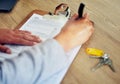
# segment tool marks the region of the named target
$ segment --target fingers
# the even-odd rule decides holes
[[[93,26],[94,24],[94,22],[90,20],[89,19],[89,15],[90,14],[86,13],[84,14],[84,18],[89,20],[92,24]]]
[[[31,34],[25,34],[27,33],[23,34],[16,34],[14,37],[21,39],[27,40],[30,41],[37,42],[37,43],[41,42],[40,38],[36,36]]]
[[[11,54],[11,50],[7,47],[0,44],[0,51],[10,54]]]
[[[83,18],[88,19],[89,19],[89,14],[87,13],[85,13],[83,17]]]
[[[13,30],[17,33],[26,34],[31,34],[31,32],[23,30]]]
[[[78,21],[82,19],[87,20],[89,20],[89,14],[87,13],[85,13],[83,17],[78,19],[78,14],[74,14],[71,18],[70,21],[74,21],[74,20]]]
[[[70,20],[73,21],[77,19],[78,18],[78,14],[74,14],[71,18]]]
[[[24,33],[26,32],[22,33],[24,32],[17,34],[13,36],[11,43],[12,44],[19,44],[31,46],[31,45],[35,45],[37,43],[41,42],[41,39],[40,41],[39,37],[32,35],[29,33]]]
[[[30,46],[37,44],[37,42],[29,41],[30,40],[16,38],[14,42],[11,43],[14,44],[18,44]]]
[[[17,30],[4,30],[4,32],[2,34],[1,40],[2,38],[1,43],[15,44],[29,45],[33,45],[42,41],[39,39],[40,38],[36,36],[31,34],[29,31]],[[3,37],[4,37],[4,38],[3,39]]]
[[[26,40],[36,42],[38,43],[42,41],[40,40],[39,37],[32,35],[25,35],[24,38]]]
[[[15,42],[17,42],[20,44],[24,44],[24,40],[25,42],[25,46],[27,41],[28,45],[30,45],[31,43],[34,44],[35,42],[38,43],[42,41],[39,39],[40,38],[36,36],[31,34],[31,32],[22,30],[18,30],[14,32],[16,32],[19,33],[14,36],[17,36],[15,37],[20,39],[17,41]],[[20,43],[21,41],[23,43]],[[17,40],[17,39],[16,39],[16,40]],[[20,42],[19,42],[19,41],[20,41]]]
[[[38,37],[34,36],[31,35],[29,36],[29,35],[28,36],[27,35],[22,38],[20,36],[19,38],[15,38],[14,42],[13,42],[14,44],[22,44],[22,45],[28,45],[28,46],[34,45],[40,42],[40,40],[38,40]],[[21,39],[20,38],[21,38]]]
[[[74,14],[71,18],[70,20],[76,20],[78,18],[78,14]],[[83,17],[85,19],[89,19],[89,14],[87,13],[85,13]]]

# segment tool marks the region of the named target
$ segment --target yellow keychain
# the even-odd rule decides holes
[[[93,48],[87,48],[86,51],[87,54],[90,55],[98,57],[102,57],[104,55],[104,51],[99,49]]]

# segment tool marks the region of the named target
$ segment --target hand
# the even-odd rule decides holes
[[[65,51],[67,51],[79,45],[81,45],[87,41],[92,34],[94,30],[93,26],[93,22],[89,20],[89,18],[87,14],[85,14],[83,18],[79,19],[78,18],[77,20],[78,16],[77,14],[73,15],[72,17],[66,24],[61,31],[55,38],[63,47]]]
[[[31,33],[27,31],[19,30],[4,29],[0,29],[0,51],[2,51],[6,53],[11,53],[10,49],[6,47],[3,45],[1,45],[6,43],[9,44],[19,44],[31,46],[35,44],[40,42],[40,40],[37,36],[31,35]]]

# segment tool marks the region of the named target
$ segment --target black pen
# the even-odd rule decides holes
[[[83,3],[80,3],[80,5],[78,11],[78,19],[81,18],[82,18],[83,12],[83,10],[85,6]]]

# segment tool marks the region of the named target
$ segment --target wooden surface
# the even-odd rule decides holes
[[[78,7],[80,2],[82,2],[86,4],[86,7],[84,12],[88,12],[90,15],[91,20],[95,22],[95,31],[93,35],[89,41],[85,44],[82,47],[76,58],[70,68],[64,79],[61,84],[120,84],[120,0],[19,0],[14,9],[9,13],[0,13],[0,27],[3,28],[9,28],[14,29],[32,10],[37,9],[53,12],[56,6],[61,3],[64,2],[68,4],[69,4],[70,8],[71,8],[72,14],[77,12]],[[106,66],[102,67],[94,72],[91,71],[91,69],[98,61],[97,59],[93,59],[88,57],[88,56],[85,52],[85,48],[87,48],[88,47],[92,47],[104,50],[106,53],[110,54],[110,57],[113,61],[114,66],[116,71],[115,73],[110,70],[109,67]]]

